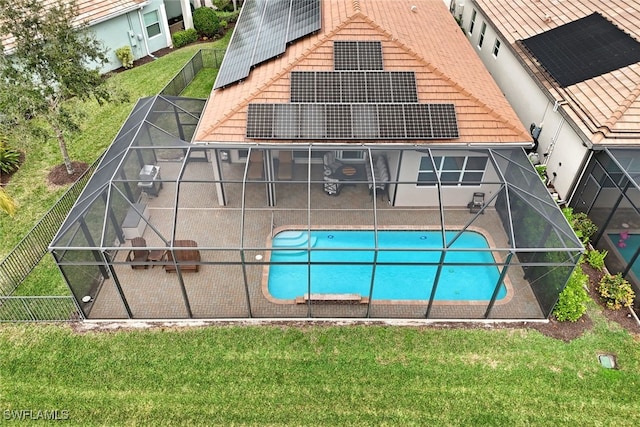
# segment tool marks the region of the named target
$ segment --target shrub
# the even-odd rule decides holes
[[[4,143],[0,143],[0,172],[8,174],[18,169],[20,160],[20,151],[6,147]]]
[[[194,28],[176,32],[172,36],[172,40],[174,48],[179,48],[194,42],[198,40],[198,33]]]
[[[591,250],[586,252],[586,259],[589,265],[597,270],[602,271],[604,267],[604,260],[608,253],[606,250],[599,251],[597,250]]]
[[[576,235],[585,246],[589,242],[590,238],[597,232],[598,228],[588,216],[584,213],[574,213],[572,208],[568,207],[562,209],[562,211],[570,225],[571,225]]]
[[[622,277],[621,273],[617,273],[616,275],[607,274],[601,279],[598,285],[598,291],[600,295],[604,300],[607,307],[614,310],[618,310],[622,307],[629,307],[632,305],[635,294],[629,282]]]
[[[547,182],[547,166],[545,165],[535,165],[535,168],[541,180],[546,184]]]
[[[236,22],[239,16],[240,11],[224,12],[220,11],[216,11],[216,15],[217,15],[220,21],[226,21],[228,24]]]
[[[230,0],[213,0],[213,4],[216,8],[217,10],[222,11],[229,12],[233,11],[233,2]]]
[[[220,20],[220,28],[224,29],[223,30],[227,28],[228,26],[228,22],[225,20]]]
[[[217,34],[220,27],[219,19],[216,13],[211,8],[205,7],[200,7],[193,12],[193,24],[195,29],[200,36],[208,37],[212,37]]]
[[[558,321],[570,321],[575,322],[583,316],[587,309],[586,303],[589,301],[589,296],[585,288],[588,281],[588,276],[583,272],[581,268],[576,268],[570,277],[564,290],[560,293],[559,298],[553,313],[555,317]]]
[[[117,49],[115,53],[124,68],[133,68],[134,58],[131,47],[127,45]]]

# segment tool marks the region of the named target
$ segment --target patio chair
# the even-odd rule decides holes
[[[343,164],[341,161],[337,160],[335,156],[335,152],[331,151],[325,153],[323,157],[324,179],[324,184],[323,188],[325,192],[329,195],[338,195],[342,188],[343,184],[337,179],[333,176]]]
[[[484,201],[485,193],[479,192],[475,192],[473,195],[472,201],[466,206],[470,209],[470,213],[485,213],[481,210],[484,208]]]
[[[127,262],[137,263],[138,262],[147,262],[149,255],[150,251],[147,249],[139,249],[147,246],[145,238],[140,237],[136,237],[131,240],[131,246],[135,249],[130,250],[126,258]],[[131,269],[144,269],[148,268],[148,265],[141,265],[131,264]]]

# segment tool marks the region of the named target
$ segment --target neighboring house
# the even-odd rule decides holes
[[[300,318],[311,317],[471,319],[546,319],[584,250],[524,152],[534,144],[532,138],[476,55],[441,0],[297,0],[293,2],[246,0],[209,99],[201,100],[162,96],[140,99],[49,247],[84,315],[90,318]]]
[[[600,228],[594,239],[595,246],[609,251],[606,264],[614,272],[622,272],[640,291],[640,262],[635,266],[640,248],[640,239],[636,233],[640,230],[638,164],[640,151],[640,3],[622,0],[565,1],[546,0],[519,2],[508,0],[451,0],[450,9],[459,22],[470,43],[498,84],[524,124],[528,126],[538,142],[536,159],[546,166],[550,181],[562,199],[566,200],[574,210],[587,213]]]
[[[135,60],[148,56],[153,56],[153,52],[172,46],[171,36],[168,24],[168,17],[166,11],[166,5],[170,6],[172,12],[181,11],[185,19],[185,27],[192,28],[191,11],[188,0],[77,0],[78,14],[76,21],[86,23],[89,28],[108,50],[108,62],[102,66],[101,73],[111,71],[122,66],[115,54],[116,49],[126,46],[130,46]],[[3,41],[5,52],[11,54],[11,37],[7,37]],[[43,3],[55,3],[59,0],[47,0]]]

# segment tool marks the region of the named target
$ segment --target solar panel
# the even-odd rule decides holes
[[[291,91],[290,98],[291,102],[325,102],[348,103],[403,103],[418,102],[416,82],[414,72],[383,71],[368,72],[364,71],[341,71],[337,72],[323,71],[293,71],[291,75]]]
[[[251,67],[286,52],[286,44],[320,29],[320,0],[245,0],[243,7],[214,85],[214,89],[220,88],[236,82],[245,78],[249,75]]]
[[[259,33],[255,43],[251,64],[255,65],[281,54],[285,52],[286,47],[289,17],[289,12],[292,0],[270,0],[267,3],[263,14]]]
[[[349,70],[383,70],[382,47],[380,41],[334,41],[334,68],[336,71]]]
[[[289,43],[314,32],[320,30],[321,26],[320,4],[320,0],[291,0],[292,2],[289,16],[290,16],[287,41]]]
[[[542,66],[558,83],[562,88],[599,76],[640,61],[640,43],[598,13],[594,13],[585,17],[523,40],[522,44],[535,56]]]
[[[272,139],[411,139],[453,139],[459,137],[454,104],[428,104],[406,103],[391,104],[387,103],[368,104],[346,103],[318,103],[312,104],[292,103],[290,104],[250,104],[248,109],[247,130],[247,138]]]

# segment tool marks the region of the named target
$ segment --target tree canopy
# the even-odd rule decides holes
[[[17,124],[37,118],[46,124],[44,131],[46,137],[57,139],[68,173],[73,173],[72,163],[67,151],[65,134],[78,129],[77,116],[64,101],[71,99],[94,99],[101,104],[111,100],[113,93],[105,84],[106,78],[100,74],[99,68],[107,61],[106,50],[85,23],[76,20],[78,11],[76,0],[57,0],[53,2],[44,2],[40,0],[0,0],[0,31],[4,52],[0,57],[0,120],[3,126],[10,129]],[[33,130],[42,133],[43,127],[27,126]]]

